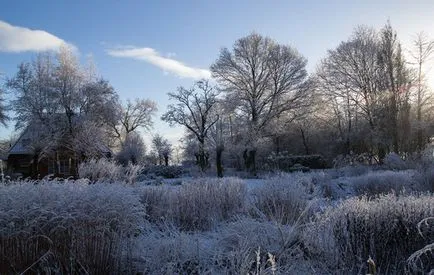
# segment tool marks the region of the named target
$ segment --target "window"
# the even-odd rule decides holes
[[[57,171],[54,169],[56,168],[55,161],[53,160],[49,162],[48,169],[48,173],[51,174],[56,174],[58,173],[64,175],[68,175],[70,174],[71,160],[72,159],[62,159],[58,161],[59,166],[59,170]]]

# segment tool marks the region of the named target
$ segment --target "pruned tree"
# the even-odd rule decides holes
[[[289,46],[281,45],[269,38],[255,33],[235,41],[232,51],[226,48],[222,49],[219,57],[211,67],[212,74],[225,92],[227,101],[234,105],[235,113],[246,123],[245,142],[249,151],[245,153],[247,162],[251,165],[251,171],[256,174],[256,159],[257,143],[264,135],[265,129],[271,121],[284,114],[289,114],[296,109],[300,108],[308,102],[308,95],[309,88],[306,68],[307,60],[294,49]],[[288,115],[290,121],[294,116]]]
[[[199,143],[199,147],[197,155],[197,163],[203,172],[208,166],[208,160],[207,153],[205,149],[205,143],[211,126],[215,124],[219,119],[218,115],[213,115],[212,111],[217,102],[218,90],[211,86],[208,80],[197,81],[189,90],[183,87],[179,87],[176,93],[169,93],[169,99],[175,101],[177,104],[170,104],[167,111],[162,115],[161,119],[167,122],[171,125],[179,124],[185,127],[195,136]]]

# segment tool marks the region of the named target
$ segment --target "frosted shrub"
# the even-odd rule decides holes
[[[350,183],[356,192],[357,195],[361,195],[366,194],[369,196],[373,196],[386,193],[395,192],[399,193],[399,192],[404,190],[409,191],[422,191],[423,187],[417,180],[417,175],[415,171],[409,170],[404,171],[380,171],[370,172],[361,176],[353,177],[349,179]]]
[[[151,165],[149,166],[145,166],[142,171],[142,174],[149,178],[163,177],[164,178],[177,178],[182,176],[185,172],[182,166],[171,166],[155,165]]]
[[[396,196],[390,193],[370,201],[366,196],[360,199],[354,198],[346,200],[336,207],[331,207],[318,217],[317,221],[307,227],[303,234],[304,243],[308,249],[312,259],[321,259],[332,270],[338,273],[349,273],[366,274],[366,261],[370,255],[377,265],[378,274],[403,274],[407,258],[415,251],[430,243],[420,235],[417,228],[418,223],[425,218],[433,216],[434,212],[434,195],[406,196]]]
[[[128,260],[127,256],[124,252],[130,244],[128,239],[139,232],[139,226],[144,220],[144,209],[138,198],[129,187],[113,184],[101,184],[89,185],[80,181],[63,183],[54,181],[48,182],[41,181],[37,184],[20,183],[0,188],[0,274],[22,273],[26,270],[36,274],[51,272],[67,274],[120,274]]]
[[[212,179],[199,178],[186,183],[178,187],[171,188],[167,186],[146,186],[141,191],[142,201],[146,206],[149,219],[154,222],[163,221],[170,221],[183,230],[206,230],[217,224],[217,222],[229,219],[245,210],[245,203],[247,191],[245,185],[241,180],[234,178]]]
[[[421,185],[423,189],[432,192],[434,192],[434,165],[432,164],[428,165],[419,167],[418,172],[416,179]]]
[[[127,183],[131,184],[135,183],[140,173],[143,169],[144,168],[140,165],[136,165],[129,162],[127,166],[123,168],[124,172],[124,176]]]
[[[94,182],[97,181],[107,181],[112,182],[117,181],[122,179],[123,175],[122,167],[113,161],[103,158],[97,160],[93,159],[86,162],[81,163],[78,168],[78,173],[80,178],[86,178]]]

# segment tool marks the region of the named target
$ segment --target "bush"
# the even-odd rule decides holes
[[[79,164],[78,170],[79,178],[86,178],[94,182],[97,181],[105,181],[114,182],[122,179],[122,167],[115,162],[104,158],[97,159],[99,160],[93,159]]]
[[[117,274],[125,272],[126,264],[131,260],[124,252],[130,244],[130,237],[139,232],[139,227],[144,221],[144,209],[139,200],[131,188],[115,184],[100,184],[90,185],[84,181],[68,182],[64,183],[53,181],[49,182],[41,181],[37,184],[29,183],[18,183],[0,188],[0,274],[22,273],[29,272],[37,274],[54,272],[64,274]]]
[[[142,175],[144,175],[148,178],[153,179],[157,177],[170,178],[178,178],[185,174],[185,170],[180,166],[168,166],[157,165],[153,166],[146,166],[142,171]]]
[[[141,189],[141,193],[142,201],[146,207],[149,221],[157,223],[166,222],[172,223],[180,229],[185,231],[198,230],[208,230],[220,222],[231,218],[245,210],[245,203],[247,190],[245,185],[241,180],[232,178],[216,179],[208,179],[200,178],[176,187],[164,186],[146,186]]]
[[[278,154],[272,153],[267,159],[267,166],[274,170],[290,172],[292,167],[299,165],[311,169],[324,169],[328,167],[327,163],[322,156],[318,155],[290,155],[289,156],[287,152],[283,152]]]
[[[409,165],[397,154],[393,152],[392,152],[388,154],[387,154],[384,159],[383,162],[383,167],[384,165],[387,169],[394,170],[405,170],[409,168]]]
[[[86,162],[81,163],[78,170],[79,174],[79,178],[85,178],[89,179],[92,183],[99,182],[115,182],[119,181],[124,182],[131,184],[135,183],[137,180],[139,175],[143,169],[143,167],[139,165],[135,165],[130,162],[125,166],[120,165],[113,161],[103,158],[97,160],[93,159]]]
[[[430,243],[420,236],[417,227],[420,220],[432,216],[434,212],[434,199],[432,194],[416,196],[399,196],[388,194],[370,201],[366,196],[360,199],[354,198],[346,200],[336,207],[331,207],[322,214],[318,216],[317,221],[308,226],[302,235],[311,259],[321,259],[333,273],[358,273],[367,274],[366,261],[370,255],[377,264],[377,270],[379,274],[400,274],[404,273],[407,258],[415,251]]]

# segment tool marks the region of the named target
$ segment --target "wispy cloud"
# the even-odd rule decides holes
[[[67,45],[72,48],[76,48],[72,45],[67,43],[63,40],[45,31],[41,30],[34,30],[24,27],[14,26],[6,22],[0,20],[0,52],[10,52],[14,53],[31,51],[32,52],[37,52],[51,50],[56,50],[62,45]]]
[[[181,77],[197,79],[204,78],[211,78],[211,73],[207,70],[188,66],[183,63],[172,58],[175,54],[171,53],[166,57],[162,56],[155,50],[151,48],[140,48],[128,46],[124,46],[116,48],[107,50],[107,53],[111,56],[117,57],[130,58],[147,62],[160,68],[165,72],[172,73]]]

